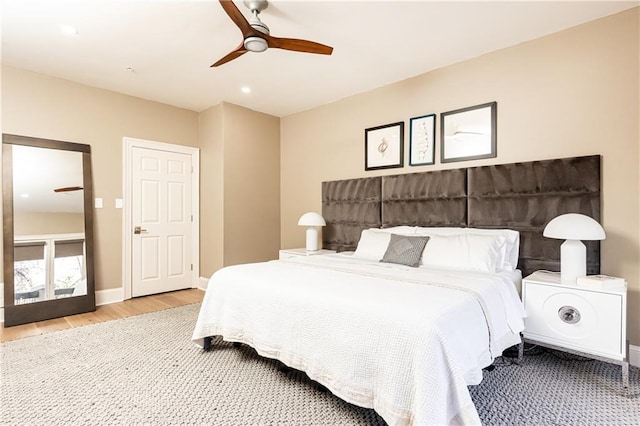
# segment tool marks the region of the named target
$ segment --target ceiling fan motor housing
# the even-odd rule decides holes
[[[261,33],[269,35],[270,31],[267,25],[262,22],[258,16],[261,11],[267,8],[268,4],[266,0],[245,0],[243,4],[251,10],[253,16],[248,22],[252,28]],[[252,52],[262,52],[268,49],[268,44],[265,39],[255,35],[245,38],[243,44],[246,49]]]

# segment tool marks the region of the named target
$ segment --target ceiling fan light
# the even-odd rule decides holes
[[[266,40],[260,37],[254,36],[250,36],[252,37],[247,37],[244,41],[244,46],[248,51],[255,52],[261,52],[265,51],[268,47]]]

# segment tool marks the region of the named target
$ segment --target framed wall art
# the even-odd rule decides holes
[[[415,117],[410,119],[410,134],[409,157],[409,166],[430,165],[434,164],[435,130],[436,114],[423,115],[425,116]]]
[[[496,157],[496,134],[497,112],[497,101],[447,112],[441,114],[441,163]]]
[[[403,163],[404,121],[365,129],[365,171],[371,170],[402,167]]]

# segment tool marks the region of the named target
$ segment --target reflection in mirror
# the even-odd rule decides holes
[[[84,201],[83,192],[82,153],[28,146],[15,145],[13,149],[14,237],[14,284],[15,304],[20,304],[83,295],[87,293],[84,248]]]
[[[3,178],[4,320],[4,327],[81,313],[95,310],[95,288],[93,268],[93,233],[91,161],[90,145],[13,135],[3,134]]]

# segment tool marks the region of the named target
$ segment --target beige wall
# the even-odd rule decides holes
[[[94,210],[94,218],[96,290],[122,287],[122,210],[114,208],[115,198],[122,198],[123,136],[196,147],[198,143],[198,114],[195,112],[87,86],[10,67],[2,67],[2,132],[14,134],[82,143],[91,145],[94,196],[104,198],[104,208]]]
[[[281,132],[281,211],[282,247],[304,247],[304,232],[296,224],[300,214],[310,210],[321,211],[321,181],[451,168],[595,154],[602,154],[603,225],[608,237],[602,244],[602,272],[627,278],[629,284],[628,331],[632,344],[640,345],[640,263],[639,96],[639,8],[625,12],[438,70],[282,119]],[[431,113],[438,113],[491,101],[498,102],[497,158],[459,163],[444,164],[369,172],[364,172],[364,128],[404,120],[408,128],[408,118]],[[408,164],[408,149],[405,149],[405,164]]]
[[[277,259],[280,245],[280,125],[279,118],[223,102],[201,113],[199,134],[202,167],[201,228],[201,276],[208,277],[220,267],[236,264]]]
[[[224,164],[224,215],[225,219],[224,264],[228,265],[277,259],[280,246],[280,118],[257,112],[228,103],[223,103],[224,121]]]
[[[200,145],[200,162],[201,166],[200,179],[200,188],[201,192],[200,203],[200,230],[201,234],[200,255],[200,276],[209,277],[217,270],[224,266],[224,211],[223,207],[224,187],[224,140],[222,103],[200,113],[199,118],[199,131],[198,138]]]
[[[55,234],[76,233],[84,233],[84,215],[81,213],[67,213],[45,212],[24,212],[14,215],[14,236]]]

